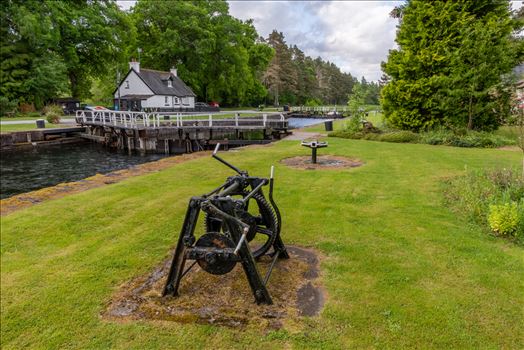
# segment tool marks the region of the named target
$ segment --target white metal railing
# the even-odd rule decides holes
[[[348,107],[342,106],[319,106],[315,107],[299,106],[294,106],[289,109],[293,112],[301,112],[322,113],[326,113],[333,112],[337,113],[346,112],[348,111]]]
[[[87,125],[115,126],[135,129],[140,128],[154,128],[164,126],[188,127],[193,126],[213,127],[228,126],[261,126],[265,127],[274,122],[280,122],[283,127],[286,120],[283,114],[275,115],[270,115],[263,113],[262,118],[256,117],[249,117],[241,118],[237,112],[233,118],[225,118],[215,117],[209,113],[208,118],[194,119],[195,115],[184,115],[180,113],[154,112],[140,112],[122,111],[100,110],[94,111],[78,110],[76,113],[76,122]],[[166,115],[168,120],[164,120]]]

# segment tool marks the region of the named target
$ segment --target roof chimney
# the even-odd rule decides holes
[[[177,75],[177,70],[174,66],[170,69],[170,73],[176,77]]]
[[[132,58],[130,63],[129,61],[129,68],[135,70],[138,74],[140,71],[140,62],[138,62],[133,58]]]

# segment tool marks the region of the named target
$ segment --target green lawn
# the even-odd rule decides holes
[[[369,112],[368,116],[364,118],[375,126],[380,127],[383,122],[382,117],[382,113],[378,112]],[[315,125],[307,127],[302,130],[312,132],[326,132],[324,123],[320,123]],[[343,129],[347,122],[348,118],[338,119],[334,120],[333,127],[334,130],[339,130]]]
[[[365,162],[364,166],[349,170],[294,170],[281,165],[278,160],[289,156],[310,154],[295,141],[282,141],[267,147],[248,148],[234,153],[224,153],[224,158],[256,175],[268,175],[271,163],[276,165],[276,197],[283,213],[284,225],[282,232],[284,242],[317,248],[326,257],[321,264],[322,277],[328,296],[324,310],[318,318],[304,319],[303,328],[264,332],[250,328],[242,330],[200,325],[163,322],[139,322],[117,323],[102,320],[99,316],[112,294],[121,284],[138,275],[149,271],[167,256],[175,244],[189,197],[213,188],[232,172],[211,158],[198,159],[161,171],[41,204],[3,217],[1,223],[1,348],[6,349],[36,348],[141,349],[192,348],[243,349],[340,349],[355,348],[524,349],[524,247],[491,236],[444,205],[442,179],[463,173],[465,168],[520,166],[520,152],[491,149],[469,149],[413,144],[398,144],[333,138],[320,153],[355,157]]]
[[[36,122],[33,124],[10,124],[6,125],[4,124],[0,124],[0,132],[4,133],[8,132],[23,131],[33,130],[36,129]],[[47,123],[46,121],[45,126],[47,128],[54,128],[67,127],[74,126],[71,124],[55,124]]]
[[[23,115],[20,116],[6,117],[0,117],[0,121],[12,121],[29,120],[46,119],[44,118],[46,117],[42,116]]]

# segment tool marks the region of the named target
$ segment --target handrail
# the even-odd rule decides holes
[[[163,126],[190,127],[195,126],[209,127],[232,126],[238,127],[247,126],[261,126],[266,127],[272,123],[278,123],[277,125],[284,127],[284,123],[287,123],[284,114],[273,115],[269,115],[265,113],[261,117],[248,117],[242,118],[237,114],[232,118],[217,118],[209,113],[208,118],[194,119],[194,115],[183,115],[179,113],[141,112],[102,110],[89,111],[85,110],[78,110],[75,114],[75,119],[79,124],[90,125],[115,126],[134,129],[141,128],[157,128]],[[166,125],[161,123],[161,117],[168,115],[170,120]]]

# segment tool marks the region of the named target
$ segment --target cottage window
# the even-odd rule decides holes
[[[179,105],[180,104],[180,100],[179,98],[175,96],[174,98],[173,96],[173,100],[175,105]]]
[[[165,96],[165,106],[169,106],[169,100],[168,96]]]
[[[184,97],[182,100],[183,105],[189,105],[190,103],[189,104],[189,99],[188,97]]]
[[[130,88],[129,85],[129,81],[125,81],[125,89],[129,89]]]
[[[170,80],[167,81],[167,86],[170,87],[172,87],[172,81]]]

